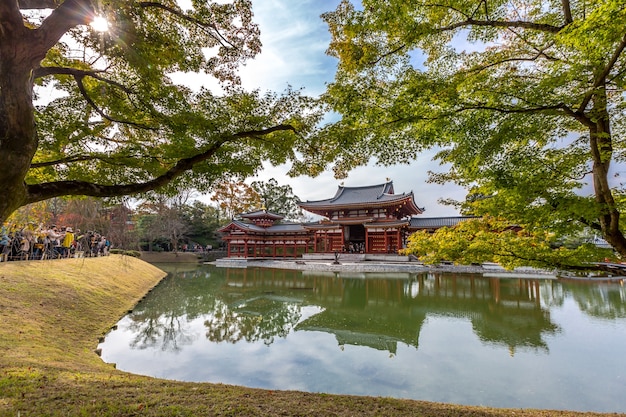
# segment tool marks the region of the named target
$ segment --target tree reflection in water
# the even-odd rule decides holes
[[[513,354],[521,349],[548,352],[545,336],[559,333],[560,327],[551,320],[549,308],[562,305],[565,298],[571,295],[583,312],[594,317],[610,319],[626,318],[626,293],[623,286],[618,284],[593,285],[542,280],[484,278],[479,275],[463,274],[350,274],[262,269],[217,269],[207,266],[181,271],[174,271],[132,312],[130,329],[135,335],[130,347],[139,349],[154,348],[177,351],[198,337],[189,327],[190,319],[203,317],[206,338],[215,343],[262,342],[269,346],[278,338],[285,338],[293,331],[319,331],[335,335],[339,347],[347,344],[365,346],[395,354],[399,342],[419,349],[419,335],[428,316],[455,317],[469,320],[475,333],[483,343],[504,346]],[[303,317],[302,310],[304,306],[315,306],[317,313],[309,317]]]
[[[264,297],[256,297],[242,303],[234,308],[221,301],[217,301],[214,310],[210,313],[211,317],[204,322],[207,329],[206,337],[213,342],[226,342],[235,343],[242,340],[249,342],[263,341],[268,346],[274,342],[275,337],[286,338],[295,325],[301,318],[301,309],[297,303],[286,303],[282,300],[274,300]]]
[[[170,276],[159,284],[129,315],[131,322],[129,329],[136,335],[131,342],[131,347],[139,349],[156,348],[165,351],[179,351],[183,346],[191,344],[197,337],[188,326],[190,320],[204,314],[211,309],[216,300],[211,291],[207,291],[211,286],[211,273],[207,270],[195,266],[191,268],[172,267],[160,266],[170,272]]]
[[[621,318],[626,318],[626,288],[620,283],[599,285],[588,282],[580,282],[578,283],[564,283],[563,286],[564,291],[571,295],[578,305],[581,311],[593,317],[610,320]]]

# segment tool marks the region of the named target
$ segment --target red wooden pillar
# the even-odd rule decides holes
[[[401,231],[399,227],[396,231],[396,253],[400,250],[402,246],[401,237]]]
[[[345,244],[345,237],[344,228],[342,225],[341,230],[341,234],[340,238],[341,248],[343,248]]]
[[[324,231],[323,248],[323,252],[328,252],[328,231],[326,228]]]
[[[384,239],[384,253],[388,253],[390,248],[389,242],[389,238],[388,233],[389,229],[385,228],[383,229]]]

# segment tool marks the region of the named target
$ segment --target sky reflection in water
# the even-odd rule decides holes
[[[176,380],[217,382],[263,388],[395,397],[498,407],[563,409],[586,411],[626,412],[626,288],[619,284],[586,284],[539,280],[513,279],[500,280],[460,274],[343,274],[262,269],[226,269],[203,266],[196,268],[178,267],[108,335],[101,346],[103,360],[114,363],[122,370]]]

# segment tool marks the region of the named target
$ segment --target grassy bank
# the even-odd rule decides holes
[[[101,336],[164,276],[162,271],[136,258],[115,255],[102,258],[0,263],[0,416],[261,416],[497,416],[525,416],[602,415],[591,413],[571,413],[534,410],[506,410],[438,404],[417,401],[262,390],[216,384],[181,383],[133,375],[117,370],[111,365],[103,363],[94,351]]]

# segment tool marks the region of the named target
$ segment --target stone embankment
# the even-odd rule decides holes
[[[215,265],[219,267],[238,268],[258,267],[315,271],[348,272],[373,272],[377,273],[392,272],[420,273],[439,272],[473,273],[491,277],[507,276],[524,277],[555,278],[556,274],[552,271],[547,271],[530,268],[522,268],[511,271],[506,270],[498,265],[494,264],[470,265],[466,266],[449,264],[427,265],[414,261],[401,262],[369,260],[358,261],[354,260],[339,261],[316,259],[285,259],[233,258],[223,258],[216,260]]]

